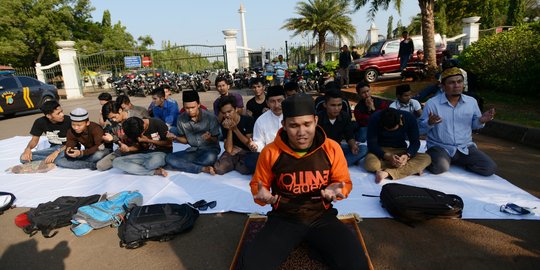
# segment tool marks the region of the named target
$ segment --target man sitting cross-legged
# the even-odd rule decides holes
[[[109,119],[113,124],[109,128],[105,129],[105,133],[103,137],[104,142],[111,144],[115,143],[120,146],[120,142],[124,144],[130,145],[130,141],[126,138],[121,124],[130,117],[137,117],[142,119],[146,111],[124,109],[116,102],[108,102],[102,106],[102,110],[101,110],[104,119]],[[112,166],[112,161],[117,157],[124,155],[120,147],[113,152],[106,156],[97,163],[97,170],[102,171],[109,170]]]
[[[186,111],[179,116],[177,125],[178,135],[169,132],[166,136],[183,144],[189,144],[190,147],[185,150],[172,153],[167,155],[166,160],[167,164],[171,167],[178,170],[191,173],[198,173],[203,172],[215,174],[213,167],[221,150],[218,139],[220,133],[219,124],[215,115],[208,111],[200,109],[200,99],[197,91],[183,91],[183,106]]]
[[[251,168],[247,168],[245,160],[256,158],[256,152],[251,152],[249,148],[249,144],[251,141],[254,122],[252,117],[245,115],[240,115],[236,109],[236,100],[232,97],[225,97],[220,100],[218,106],[222,119],[221,126],[224,137],[224,145],[225,151],[219,158],[214,165],[214,169],[217,174],[222,175],[233,170],[235,170],[243,174],[253,174],[255,169],[253,165]]]
[[[374,113],[369,120],[367,139],[369,152],[366,157],[365,162],[365,167],[367,171],[376,172],[375,182],[378,183],[388,177],[394,180],[400,179],[413,174],[422,174],[424,169],[431,163],[430,155],[422,153],[417,153],[420,146],[419,131],[416,118],[410,113],[390,108]],[[407,138],[409,141],[409,146],[407,146]]]
[[[102,137],[104,133],[102,127],[98,124],[90,121],[87,110],[80,108],[76,108],[70,113],[71,123],[71,129],[68,130],[67,137],[65,156],[57,160],[57,166],[72,169],[87,169],[96,170],[96,163],[104,157],[109,154],[110,150],[104,147]],[[84,151],[81,149],[81,145],[85,147]]]
[[[171,152],[172,148],[172,142],[166,138],[168,127],[162,120],[153,118],[143,119],[136,117],[130,117],[122,123],[122,128],[125,134],[128,145],[118,141],[123,156],[118,157],[113,160],[113,167],[121,170],[127,173],[137,175],[159,175],[166,176],[169,174],[162,168],[165,164],[165,160],[166,154]]]
[[[47,163],[52,163],[64,156],[64,152],[67,133],[71,126],[71,120],[69,116],[65,116],[59,103],[55,99],[44,103],[40,108],[44,115],[34,121],[33,125],[30,131],[32,137],[25,149],[20,158],[21,163],[43,160]],[[33,151],[31,150],[39,144],[40,136],[44,134],[47,137],[50,147],[45,149]]]
[[[365,145],[358,145],[355,140],[353,123],[350,116],[342,110],[343,102],[341,90],[337,89],[335,90],[327,91],[325,95],[324,110],[317,113],[318,119],[318,125],[322,127],[328,137],[329,138],[335,140],[342,147],[348,166],[351,166],[358,163],[367,153],[367,149]],[[343,139],[346,142],[342,143]]]

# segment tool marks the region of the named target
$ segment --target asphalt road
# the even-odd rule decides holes
[[[126,250],[118,247],[118,238],[114,229],[96,230],[86,237],[76,238],[66,227],[54,238],[46,239],[39,235],[30,238],[12,223],[16,215],[28,209],[16,208],[0,216],[0,269],[198,269],[228,269],[231,262],[245,222],[247,218],[246,214],[230,213],[201,216],[192,231],[165,243],[151,242],[137,250]],[[507,269],[540,269],[540,221],[492,220],[434,220],[410,227],[389,219],[365,219],[359,224],[375,269],[472,269],[476,270]],[[540,197],[540,180],[535,168],[540,168],[540,150],[529,148],[519,144],[481,135],[474,135],[479,148],[488,153],[497,163],[499,167],[497,174],[536,196]],[[22,115],[8,119],[0,119],[0,140],[16,136],[27,136],[33,122],[41,113]],[[97,94],[87,94],[85,98],[77,100],[62,100],[61,103],[66,113],[77,107],[84,107],[89,111],[92,119],[96,121],[99,108]],[[202,102],[209,108],[217,95],[215,91],[200,94]],[[133,98],[133,103],[144,106],[149,104],[150,98]],[[174,99],[181,101],[181,94],[176,94]],[[240,91],[245,96],[247,91]]]

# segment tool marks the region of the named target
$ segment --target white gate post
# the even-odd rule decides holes
[[[235,29],[225,29],[227,30],[222,30],[222,31],[225,36],[225,42],[227,58],[227,69],[232,73],[233,71],[239,67],[238,56],[237,45],[237,41],[236,36],[238,31]]]
[[[370,45],[374,43],[378,42],[378,29],[375,24],[376,23],[372,23],[370,27],[367,31],[368,33],[368,37]]]
[[[74,49],[75,41],[57,41],[55,44],[61,48],[58,51],[59,57],[62,73],[67,99],[72,99],[83,98],[80,76],[76,58],[77,57],[76,50]]]
[[[463,33],[467,35],[463,38],[464,47],[462,48],[465,48],[469,46],[473,43],[479,40],[479,29],[480,23],[476,23],[480,20],[481,17],[475,16],[471,17],[463,18],[462,21],[464,24],[463,29]]]
[[[36,63],[35,67],[37,79],[42,82],[47,83],[44,73],[41,68],[41,64],[40,63]]]

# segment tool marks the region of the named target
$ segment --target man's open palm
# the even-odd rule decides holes
[[[339,183],[334,183],[330,185],[325,189],[321,190],[321,194],[325,200],[330,201],[334,201],[334,202],[339,198],[344,198],[346,197],[342,194],[342,190],[344,186],[344,182],[337,182]]]

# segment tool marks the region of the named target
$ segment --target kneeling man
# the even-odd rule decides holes
[[[251,189],[255,202],[261,205],[272,204],[272,209],[268,214],[268,220],[248,248],[241,261],[241,269],[277,269],[299,243],[305,240],[312,249],[316,250],[320,258],[332,269],[362,269],[367,265],[361,253],[362,248],[359,240],[336,216],[337,210],[332,207],[332,202],[346,198],[353,187],[344,155],[339,144],[333,140],[326,138],[324,131],[317,125],[314,104],[310,95],[298,94],[285,99],[282,104],[283,112],[283,127],[279,130],[275,140],[264,148],[259,157],[255,173],[250,183]]]

